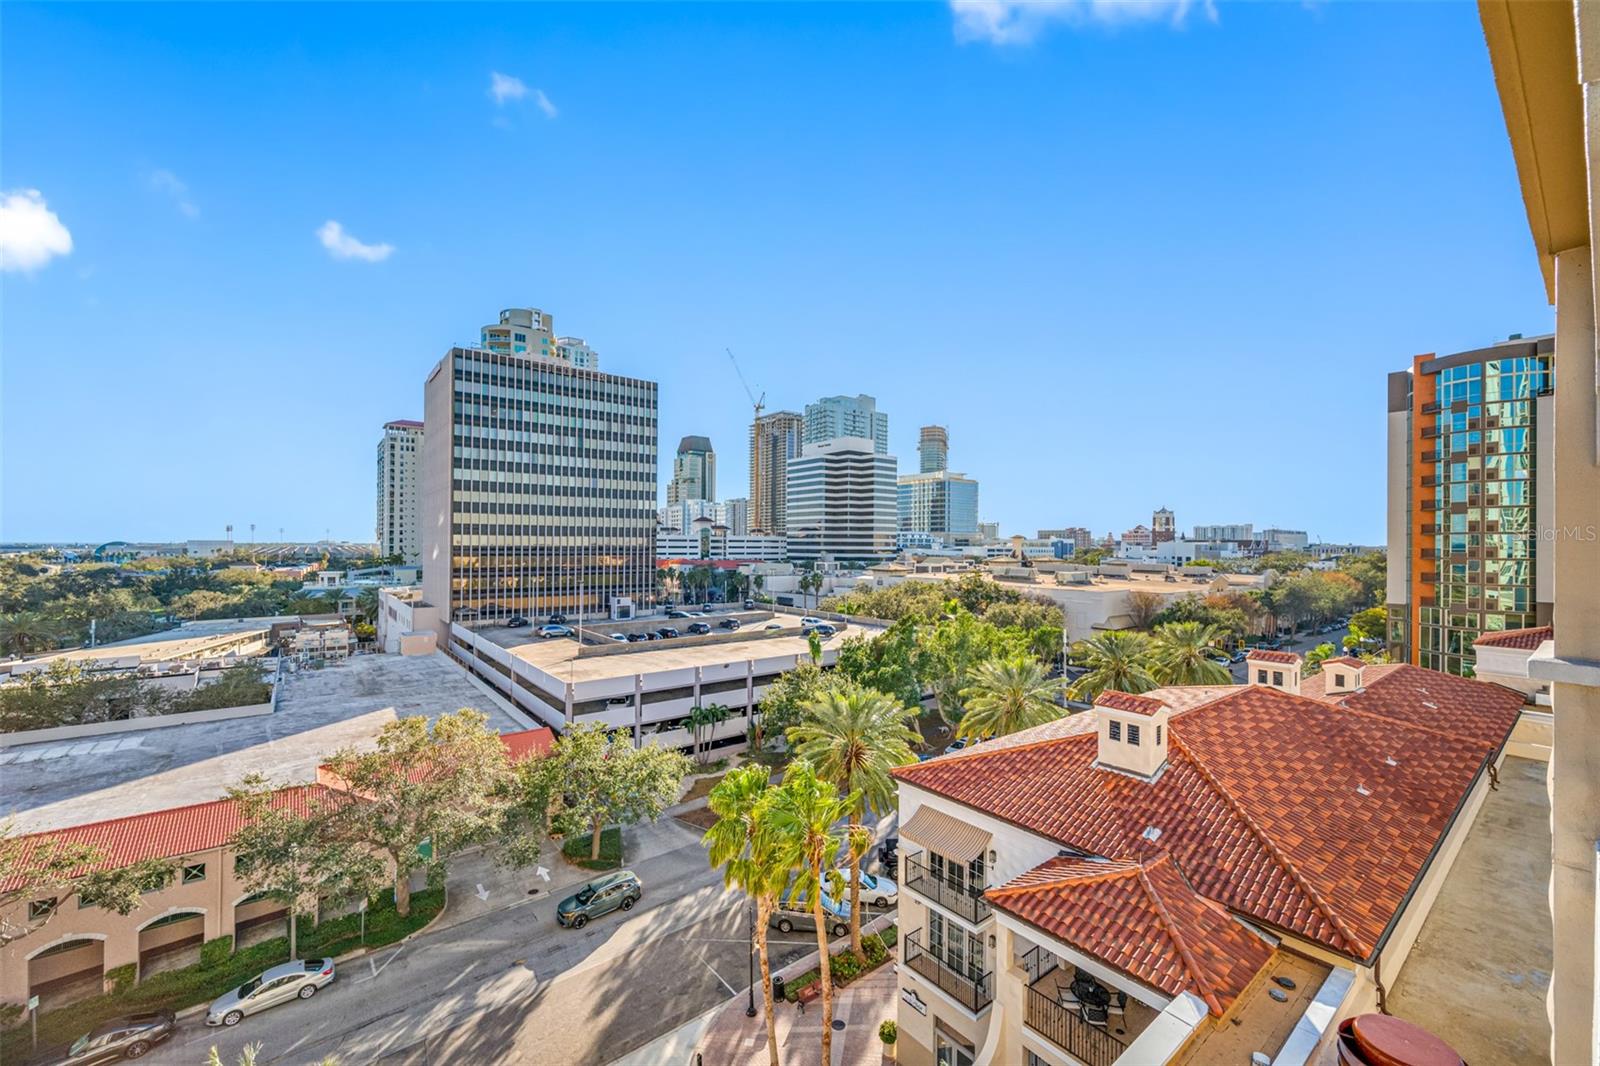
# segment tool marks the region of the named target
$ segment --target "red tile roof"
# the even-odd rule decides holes
[[[1480,646],[1527,650],[1536,650],[1544,641],[1553,639],[1553,626],[1544,626],[1481,634],[1474,642],[1474,646]]]
[[[1324,660],[1324,666],[1331,665],[1342,665],[1357,669],[1362,669],[1369,664],[1360,659],[1352,656],[1340,656]]]
[[[100,861],[72,872],[74,877],[96,870],[114,868],[153,858],[176,858],[222,847],[245,824],[238,804],[229,797],[219,800],[156,811],[19,837],[18,867],[29,865],[42,847],[53,847],[55,842],[95,845],[102,853]],[[305,815],[342,800],[342,794],[318,783],[279,789],[273,793],[273,807]],[[0,891],[7,891],[21,882],[18,877],[0,883]]]
[[[1277,651],[1266,649],[1252,649],[1247,652],[1246,661],[1257,660],[1283,664],[1299,664],[1302,660],[1298,653]]]
[[[1148,716],[1153,715],[1167,709],[1166,705],[1159,700],[1115,690],[1104,690],[1094,700],[1096,706]]]
[[[1012,736],[1010,745],[896,769],[895,778],[1006,820],[1040,836],[1089,854],[1116,857],[1142,854],[1144,830],[1152,825],[1195,891],[1263,924],[1300,935],[1356,960],[1369,959],[1486,762],[1504,742],[1519,714],[1521,696],[1498,686],[1411,668],[1425,676],[1391,688],[1392,705],[1370,687],[1363,701],[1327,702],[1252,685],[1172,714],[1167,767],[1153,782],[1095,768],[1098,739],[1090,732],[1061,736],[1034,729]],[[1418,714],[1421,693],[1437,694],[1449,707]],[[1474,687],[1468,697],[1455,683]]]
[[[1272,955],[1272,948],[1217,905],[1196,894],[1169,855],[1163,853],[1142,861],[1059,858],[1046,862],[1004,886],[985,893],[993,905],[1148,985],[1173,996],[1190,991],[1204,1000],[1213,1014],[1222,1015]]]
[[[1323,673],[1301,681],[1301,695],[1416,727],[1469,738],[1483,745],[1498,746],[1505,736],[1500,724],[1508,714],[1513,722],[1525,700],[1523,694],[1496,684],[1430,670],[1410,664],[1365,664],[1361,673],[1362,688],[1358,690],[1329,689]]]
[[[539,727],[534,729],[511,733],[502,733],[500,739],[513,763],[529,755],[543,755],[548,753],[555,744],[555,735],[549,727]]]

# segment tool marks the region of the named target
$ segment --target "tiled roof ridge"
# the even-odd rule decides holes
[[[1202,966],[1182,935],[1175,919],[1168,909],[1164,898],[1148,876],[1146,864],[1141,864],[1134,868],[1143,889],[1152,902],[1165,933],[1177,949],[1192,980],[1213,1014],[1220,1016],[1225,1012],[1220,999],[1211,986],[1210,975]],[[1176,864],[1169,853],[1165,853],[1148,864],[1165,861],[1173,864],[1176,871]]]
[[[1070,884],[1075,885],[1093,884],[1108,880],[1123,878],[1139,873],[1141,868],[1138,862],[1133,860],[1110,860],[1105,871],[1092,874],[1067,875],[1025,884],[1016,884],[998,887],[987,891],[984,896],[992,899],[1032,893],[1041,889]]]
[[[1493,647],[1506,644],[1508,638],[1520,638],[1529,636],[1536,633],[1546,632],[1550,633],[1553,640],[1553,626],[1549,625],[1540,626],[1524,627],[1517,629],[1496,631],[1482,634],[1472,642],[1475,646],[1479,645]],[[1508,645],[1516,649],[1515,642]]]
[[[1203,762],[1188,746],[1175,730],[1169,733],[1169,743],[1175,743],[1180,751],[1258,840],[1277,864],[1306,896],[1320,913],[1350,946],[1360,946],[1360,940],[1337,915],[1328,903],[1293,864],[1253,817],[1237,801]]]
[[[1020,744],[1008,745],[985,750],[980,744],[949,754],[966,762],[976,762],[981,758],[1002,753],[1009,754],[1055,745],[1081,741],[1085,738],[1095,738],[1096,734],[1092,732],[1083,732],[1062,736],[1052,736]],[[906,776],[934,763],[937,759],[891,768],[891,776],[918,784],[915,778]],[[926,785],[918,785],[936,792],[941,791]]]
[[[89,822],[26,833],[12,838],[12,843],[40,838],[59,838],[69,834],[77,834],[113,825],[117,825],[205,808],[234,804],[238,802],[232,795],[227,795],[213,799],[130,814]],[[274,795],[305,791],[309,796],[324,793],[339,795],[342,791],[319,781],[309,781],[269,788],[269,792]]]

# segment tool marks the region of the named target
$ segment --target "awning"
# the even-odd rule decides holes
[[[987,852],[992,834],[928,806],[921,806],[911,818],[900,827],[900,835],[932,852],[954,860],[969,862],[982,856]]]

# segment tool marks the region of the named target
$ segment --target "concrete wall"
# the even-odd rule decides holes
[[[0,734],[0,748],[44,742],[68,740],[146,730],[269,715],[274,711],[274,702],[246,706],[152,716]]]

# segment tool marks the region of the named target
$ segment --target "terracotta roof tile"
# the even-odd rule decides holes
[[[1143,715],[1151,716],[1168,708],[1161,700],[1115,690],[1104,690],[1094,700],[1096,706]]]
[[[980,810],[1084,853],[1110,857],[1140,854],[1144,829],[1157,826],[1161,841],[1198,893],[1266,925],[1292,932],[1356,959],[1369,957],[1489,756],[1504,742],[1519,713],[1521,696],[1498,686],[1411,668],[1423,675],[1390,688],[1391,705],[1375,685],[1360,706],[1308,698],[1261,686],[1244,686],[1171,716],[1167,770],[1152,782],[1095,768],[1098,740],[1092,731],[1054,738],[1029,730],[1040,739],[896,769],[897,779]],[[1414,700],[1425,691],[1451,706],[1422,716]]]
[[[1362,687],[1358,690],[1328,689],[1323,673],[1302,681],[1301,694],[1346,708],[1446,734],[1464,736],[1487,745],[1498,746],[1504,735],[1499,723],[1509,714],[1513,722],[1526,698],[1522,694],[1499,685],[1440,672],[1408,664],[1365,664],[1362,673]]]
[[[1303,659],[1298,653],[1278,651],[1266,649],[1252,649],[1247,652],[1246,661],[1258,660],[1283,664],[1299,664]]]
[[[1222,1015],[1272,955],[1271,947],[1218,906],[1194,892],[1168,853],[1142,861],[1057,858],[986,894],[992,904],[1145,984],[1175,996],[1188,990],[1204,1000],[1214,1015]]]
[[[1553,639],[1553,627],[1544,626],[1522,629],[1494,632],[1482,634],[1474,642],[1474,646],[1481,646],[1525,650],[1536,650],[1544,641]]]
[[[1338,656],[1324,661],[1324,666],[1331,665],[1342,665],[1357,669],[1362,669],[1368,665],[1361,659],[1351,656]]]

